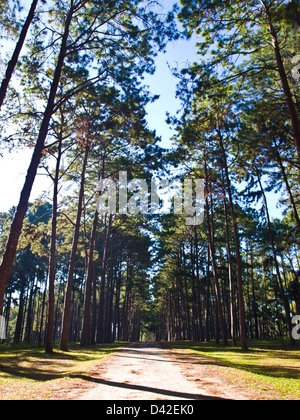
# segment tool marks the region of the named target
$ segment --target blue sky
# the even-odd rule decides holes
[[[149,128],[156,131],[158,136],[162,138],[162,146],[166,148],[170,147],[171,143],[170,139],[174,133],[166,123],[167,113],[174,116],[181,106],[179,99],[176,99],[176,87],[179,81],[172,73],[171,68],[185,68],[190,63],[198,60],[197,51],[195,46],[197,41],[196,37],[189,40],[180,40],[168,43],[166,54],[160,53],[157,58],[156,63],[157,69],[154,75],[146,75],[145,80],[145,84],[149,86],[151,93],[161,96],[155,103],[147,106]],[[20,194],[31,158],[32,150],[23,150],[20,152],[10,154],[6,153],[2,159],[0,156],[0,211],[6,211],[14,205],[18,203]],[[44,191],[48,192],[51,198],[52,185],[51,181],[40,171],[36,179],[31,197],[31,201],[40,196]],[[271,193],[268,198],[273,217],[281,216],[281,211],[276,208],[278,197]],[[173,4],[173,0],[166,0],[166,9]],[[24,5],[28,0],[24,0]]]
[[[170,138],[173,133],[166,121],[166,117],[167,112],[171,115],[175,115],[181,106],[179,99],[176,99],[176,87],[179,81],[172,73],[171,68],[186,68],[188,64],[197,60],[197,54],[195,45],[196,40],[181,40],[172,42],[168,45],[166,54],[161,53],[157,58],[156,63],[157,69],[155,75],[151,76],[147,75],[144,82],[149,85],[152,93],[160,95],[160,99],[153,104],[147,106],[149,128],[157,130],[157,135],[162,137],[162,147],[170,147]]]
[[[195,61],[197,57],[196,53],[195,40],[179,40],[170,43],[167,47],[167,52],[159,54],[156,61],[157,70],[154,75],[146,75],[145,80],[145,84],[149,86],[151,93],[161,96],[154,104],[149,104],[147,108],[149,129],[156,130],[158,136],[162,138],[162,146],[168,148],[171,144],[170,139],[173,133],[166,122],[167,112],[174,116],[181,105],[180,101],[176,99],[176,86],[179,80],[172,75],[170,68],[187,66],[188,62]],[[12,154],[5,153],[3,158],[0,157],[0,211],[6,211],[18,202],[32,154],[32,150],[24,150]],[[36,179],[31,196],[31,201],[40,196],[43,191],[48,191],[51,197],[52,184],[50,180],[40,171]],[[10,45],[13,49],[14,44]],[[174,2],[171,0],[170,5]],[[25,0],[23,4],[27,4]]]

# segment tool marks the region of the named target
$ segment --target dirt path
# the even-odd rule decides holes
[[[203,363],[195,365],[187,358],[188,360],[166,350],[161,348],[156,344],[142,343],[120,350],[112,356],[102,365],[99,374],[88,378],[81,378],[93,383],[94,387],[79,397],[80,400],[192,400],[249,399],[249,390],[230,384],[222,375],[219,368],[215,369]]]

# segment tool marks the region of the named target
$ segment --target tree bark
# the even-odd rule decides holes
[[[23,47],[28,31],[34,17],[38,1],[39,0],[33,0],[31,7],[26,20],[24,24],[17,43],[13,54],[11,59],[8,64],[6,71],[5,77],[2,82],[0,90],[0,111],[6,96],[7,90],[13,73],[18,62],[19,56]]]
[[[259,339],[259,334],[258,321],[258,317],[257,313],[258,309],[256,301],[255,286],[254,276],[253,257],[253,250],[252,245],[250,245],[251,261],[251,274],[252,294],[252,305],[254,317],[255,325],[255,337],[258,341]]]
[[[275,245],[272,229],[270,217],[267,200],[262,184],[261,179],[259,172],[257,168],[255,168],[256,173],[257,177],[259,183],[263,198],[268,227],[273,256],[277,275],[277,278],[282,298],[283,305],[285,310],[287,325],[289,333],[290,343],[293,347],[296,343],[292,335],[292,326],[290,309],[287,297],[284,288],[280,272]]]
[[[199,260],[198,239],[197,228],[195,225],[194,230],[195,251],[196,272],[197,285],[196,286],[196,298],[198,302],[198,315],[196,310],[197,317],[199,322],[199,328],[197,334],[197,335],[201,341],[204,341],[203,327],[202,308],[200,289],[200,271]],[[196,307],[197,309],[197,305],[196,303]]]
[[[245,306],[243,292],[242,267],[242,262],[240,250],[240,242],[236,214],[233,201],[231,189],[231,184],[228,167],[226,153],[224,147],[222,135],[218,121],[218,127],[217,129],[219,137],[219,141],[222,155],[222,161],[225,172],[225,178],[226,182],[230,208],[232,217],[236,253],[237,263],[237,269],[238,289],[239,305],[240,325],[241,345],[243,352],[248,350],[246,333],[245,312]]]
[[[120,339],[120,297],[121,293],[122,277],[122,266],[120,261],[119,265],[116,283],[115,303],[114,316],[114,326],[113,337],[113,341],[117,340],[118,342]],[[117,326],[118,328],[118,335],[117,332]]]
[[[109,238],[112,219],[112,215],[110,215],[108,225],[106,229],[104,243],[102,263],[101,283],[100,298],[98,316],[97,336],[96,340],[97,344],[103,343],[104,339],[104,319],[106,295],[105,291],[106,287],[106,271],[107,267],[108,249]]]
[[[114,256],[111,256],[110,261],[109,273],[108,278],[108,285],[109,285],[108,289],[106,309],[105,321],[105,343],[111,343],[113,338],[112,330],[113,320],[113,305],[114,295],[116,280],[116,276],[115,272],[114,267],[116,263]],[[111,246],[113,249],[113,244]]]
[[[81,180],[78,203],[78,207],[73,239],[68,273],[68,277],[67,286],[64,303],[63,319],[62,324],[62,331],[60,345],[60,350],[64,351],[68,351],[69,334],[70,326],[71,302],[74,274],[77,253],[81,221],[83,200],[84,194],[85,177],[90,147],[86,145],[81,175]]]
[[[39,336],[39,347],[41,347],[42,343],[43,335],[44,317],[46,297],[47,291],[47,283],[45,283],[44,294],[43,292],[42,308],[41,319],[40,323]],[[47,277],[48,279],[48,274]]]
[[[82,331],[81,342],[81,346],[86,346],[90,344],[90,338],[91,316],[91,287],[93,271],[94,263],[94,252],[96,240],[97,232],[97,227],[99,215],[97,209],[94,216],[93,228],[92,228],[90,244],[89,257],[87,271],[87,275],[85,288],[84,305],[84,315]]]
[[[290,201],[293,211],[297,225],[298,231],[300,234],[300,220],[297,209],[296,205],[291,188],[286,174],[285,169],[279,152],[276,142],[275,144],[275,148],[276,148],[275,152],[277,160],[284,180],[289,197]]]
[[[206,307],[205,326],[205,341],[208,342],[210,341],[210,321],[209,323],[210,315],[210,250],[208,245],[207,254],[207,273],[206,292]]]
[[[229,278],[230,300],[230,306],[231,326],[232,346],[235,347],[237,346],[236,333],[236,326],[237,324],[235,308],[235,299],[233,275],[233,264],[231,252],[230,238],[230,234],[228,221],[227,202],[226,204],[225,190],[224,193],[224,202],[225,222],[226,236],[227,242],[228,264]]]
[[[45,348],[47,353],[53,353],[53,339],[54,325],[55,303],[55,286],[56,264],[56,249],[57,227],[58,199],[58,191],[59,175],[62,152],[62,131],[60,135],[57,160],[55,176],[54,181],[53,200],[52,221],[52,227],[51,242],[50,251],[48,283],[49,285],[48,308],[46,337]]]
[[[285,96],[288,109],[293,132],[293,135],[298,157],[298,160],[300,164],[300,128],[298,116],[296,106],[293,99],[287,75],[285,69],[280,47],[275,27],[274,26],[270,12],[270,6],[266,2],[262,0],[266,13],[269,22],[269,26],[271,37],[272,37],[275,56],[282,86]]]
[[[216,302],[220,320],[222,330],[223,340],[223,344],[226,345],[228,344],[227,339],[227,334],[225,322],[222,305],[220,291],[218,273],[215,257],[215,251],[214,236],[212,232],[212,228],[210,218],[210,208],[209,203],[206,197],[207,219],[208,241],[213,270],[214,282],[215,286]],[[205,163],[206,182],[208,183],[207,166]],[[216,331],[218,328],[218,318],[216,315]]]
[[[19,302],[19,306],[17,319],[15,332],[14,337],[14,343],[16,344],[20,343],[21,339],[21,335],[24,312],[25,294],[25,285],[23,285],[21,291],[20,290]]]
[[[72,6],[66,18],[65,29],[59,55],[51,88],[46,109],[44,115],[30,165],[28,169],[26,178],[15,215],[12,223],[8,240],[6,244],[5,250],[0,268],[0,316],[3,311],[3,304],[5,292],[8,285],[17,249],[19,239],[22,231],[23,223],[28,207],[31,192],[42,156],[51,118],[53,113],[55,99],[62,71],[63,66],[67,51],[67,44],[70,27],[74,11],[74,6]]]
[[[98,261],[96,261],[95,260],[93,269],[92,290],[92,316],[91,333],[91,337],[90,341],[91,345],[95,345],[96,343],[96,339],[97,319],[97,307],[98,309],[97,300],[97,277],[98,271],[97,269],[98,265]],[[98,239],[98,234],[97,236],[96,243]]]

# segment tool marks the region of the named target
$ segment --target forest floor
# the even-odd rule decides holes
[[[176,342],[159,345],[155,343],[140,343],[124,347],[124,343],[116,343],[109,345],[101,345],[83,349],[75,345],[68,353],[56,352],[52,355],[46,355],[42,349],[19,346],[0,346],[0,400],[122,400],[238,400],[300,399],[300,345],[293,349],[278,343],[250,342],[251,350],[243,354],[239,349],[227,348],[210,343]]]
[[[205,384],[206,372],[218,381],[229,384],[230,389],[232,385],[242,395],[246,395],[246,399],[255,400],[300,400],[300,343],[291,348],[288,342],[276,341],[268,341],[248,340],[249,352],[243,352],[240,348],[226,347],[214,343],[192,342],[163,343],[163,347],[170,351],[174,360],[185,360],[184,370],[190,380],[195,380]]]
[[[71,344],[69,352],[56,351],[50,355],[45,353],[44,349],[37,346],[33,347],[22,344],[18,345],[0,345],[0,400],[49,400],[72,399],[90,387],[90,383],[80,378],[83,375],[92,375],[93,369],[99,369],[99,366],[114,352],[123,347],[126,343],[116,343],[112,344],[103,344],[86,348],[81,348],[79,344]]]
[[[215,369],[210,363],[203,365],[198,363],[199,359],[191,356],[185,351],[177,353],[161,347],[156,343],[140,343],[121,350],[116,353],[101,366],[101,375],[92,377],[96,387],[81,396],[79,400],[198,400],[236,400],[249,398],[249,391],[247,387],[241,388],[229,383],[221,373],[222,368]]]

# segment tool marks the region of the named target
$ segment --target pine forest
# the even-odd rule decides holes
[[[36,348],[51,354],[120,343],[159,342],[164,347],[174,343],[218,346],[247,354],[253,343],[281,343],[299,359],[300,280],[300,4],[298,0],[251,0],[247,1],[191,0],[48,0],[0,0],[0,167],[11,156],[16,156],[15,172],[24,155],[30,154],[29,166],[21,176],[23,185],[13,206],[7,206],[7,195],[1,194],[0,221],[0,311],[2,326],[0,351],[0,388],[2,371],[9,373],[1,354],[4,349]],[[182,42],[194,50],[194,60],[185,61],[178,50],[178,61],[168,65],[169,76],[158,85],[148,82],[154,77],[159,59]],[[170,136],[163,139],[149,110],[159,109],[160,91],[172,78],[177,88],[169,109],[161,109]],[[50,188],[34,193],[38,180],[42,180]],[[299,385],[299,372],[288,377]],[[13,182],[3,175],[0,184]],[[176,97],[177,110],[171,104]]]

